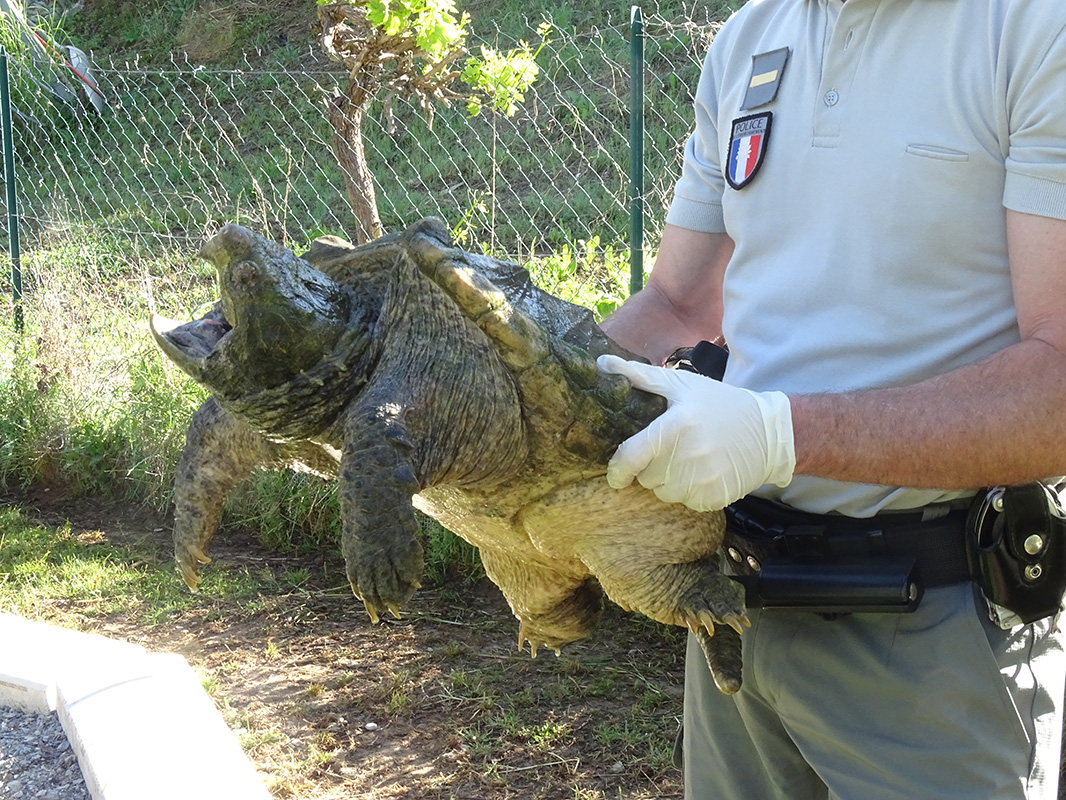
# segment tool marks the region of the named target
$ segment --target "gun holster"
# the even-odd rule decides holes
[[[1013,486],[997,486],[978,494],[970,510],[966,527],[967,555],[972,576],[983,592],[994,618],[1004,627],[1019,623],[1026,624],[1055,614],[1061,609],[1066,588],[1066,517],[1057,490],[1042,481]]]

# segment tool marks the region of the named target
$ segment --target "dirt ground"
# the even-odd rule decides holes
[[[134,615],[89,616],[67,608],[77,626],[138,643],[152,650],[181,653],[195,668],[276,797],[316,800],[417,798],[569,800],[608,798],[681,798],[680,774],[669,761],[680,716],[684,635],[611,607],[594,636],[566,648],[561,657],[542,651],[535,660],[517,650],[517,625],[498,590],[486,579],[474,582],[458,577],[421,589],[402,619],[372,625],[344,584],[342,564],[335,553],[302,559],[265,551],[247,532],[224,530],[212,542],[213,569],[247,570],[258,576],[308,574],[299,587],[262,592],[256,598],[230,599],[199,595],[197,607],[159,623],[133,622]],[[20,505],[29,516],[51,526],[70,522],[73,533],[90,532],[127,547],[149,565],[169,569],[171,554],[169,520],[131,510],[87,503],[59,504],[41,498]]]

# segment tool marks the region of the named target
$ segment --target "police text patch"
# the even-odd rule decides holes
[[[733,120],[732,124],[725,175],[730,187],[739,190],[748,184],[755,176],[764,160],[769,140],[772,120],[772,112],[765,112]]]

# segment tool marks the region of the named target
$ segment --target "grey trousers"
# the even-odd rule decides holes
[[[991,624],[973,586],[968,583],[929,590],[914,614],[856,614],[829,620],[806,612],[752,610],[752,627],[743,634],[744,685],[733,697],[718,693],[694,637],[689,638],[686,671],[683,751],[686,800],[1023,800],[1055,800],[1057,792],[1066,655],[1056,618],[1005,631]]]

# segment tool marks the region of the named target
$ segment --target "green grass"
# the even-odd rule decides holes
[[[221,598],[246,604],[259,597],[263,590],[262,583],[246,572],[219,569],[206,577],[202,596],[191,594],[177,581],[171,563],[162,566],[146,563],[144,556],[104,540],[101,534],[91,532],[75,535],[69,525],[50,527],[34,523],[17,509],[0,507],[0,612],[16,614],[30,618],[49,618],[60,611],[73,611],[83,618],[123,616],[128,620],[153,625],[172,618],[193,607],[216,601],[202,598]]]
[[[608,766],[618,760],[645,763],[657,770],[668,770],[672,755],[672,738],[676,728],[677,699],[668,697],[660,690],[652,690],[643,673],[654,674],[654,664],[618,664],[585,651],[579,660],[564,656],[535,662],[538,675],[536,687],[515,692],[514,670],[520,674],[535,667],[527,658],[497,664],[490,660],[479,666],[470,664],[446,674],[440,699],[457,711],[457,718],[469,717],[469,723],[460,725],[455,732],[462,746],[485,769],[492,768],[501,751],[501,742],[506,742],[508,751],[526,751],[532,754],[563,752],[578,740],[586,750],[593,742],[599,750],[597,761]],[[614,712],[605,709],[586,718],[581,710],[586,700],[603,698],[596,689],[605,676],[614,680],[615,697],[627,699]],[[654,703],[645,699],[648,694],[656,695]]]
[[[424,719],[426,714],[447,713],[454,723],[448,730],[449,744],[478,775],[505,784],[514,771],[574,758],[576,751],[606,768],[618,761],[653,775],[667,775],[679,698],[664,691],[663,671],[676,671],[682,632],[656,628],[656,641],[635,661],[583,645],[579,654],[533,659],[514,651],[465,653],[457,647],[411,654],[411,660],[386,660],[368,674],[364,668],[306,681],[284,700],[278,713],[299,721],[321,721],[324,708],[357,720],[367,715],[387,725]],[[14,508],[0,509],[0,612],[82,628],[119,621],[147,630],[189,620],[269,620],[308,577],[299,570],[206,569],[201,593],[193,595],[181,586],[168,557],[160,564],[154,543],[121,544],[96,531],[76,531],[69,525],[42,525]],[[257,723],[253,706],[230,702],[231,674],[241,665],[222,661],[201,675],[201,681],[252,758],[262,751],[270,764],[288,739],[275,725]],[[313,765],[327,763],[349,748],[331,728],[309,732],[304,746],[288,756],[287,773],[314,775]],[[266,636],[262,652],[266,662],[276,658],[279,671],[292,664],[292,651],[283,652]],[[654,623],[632,618],[635,637]],[[294,613],[304,602],[297,597],[286,613]],[[617,624],[594,637],[615,636]]]

